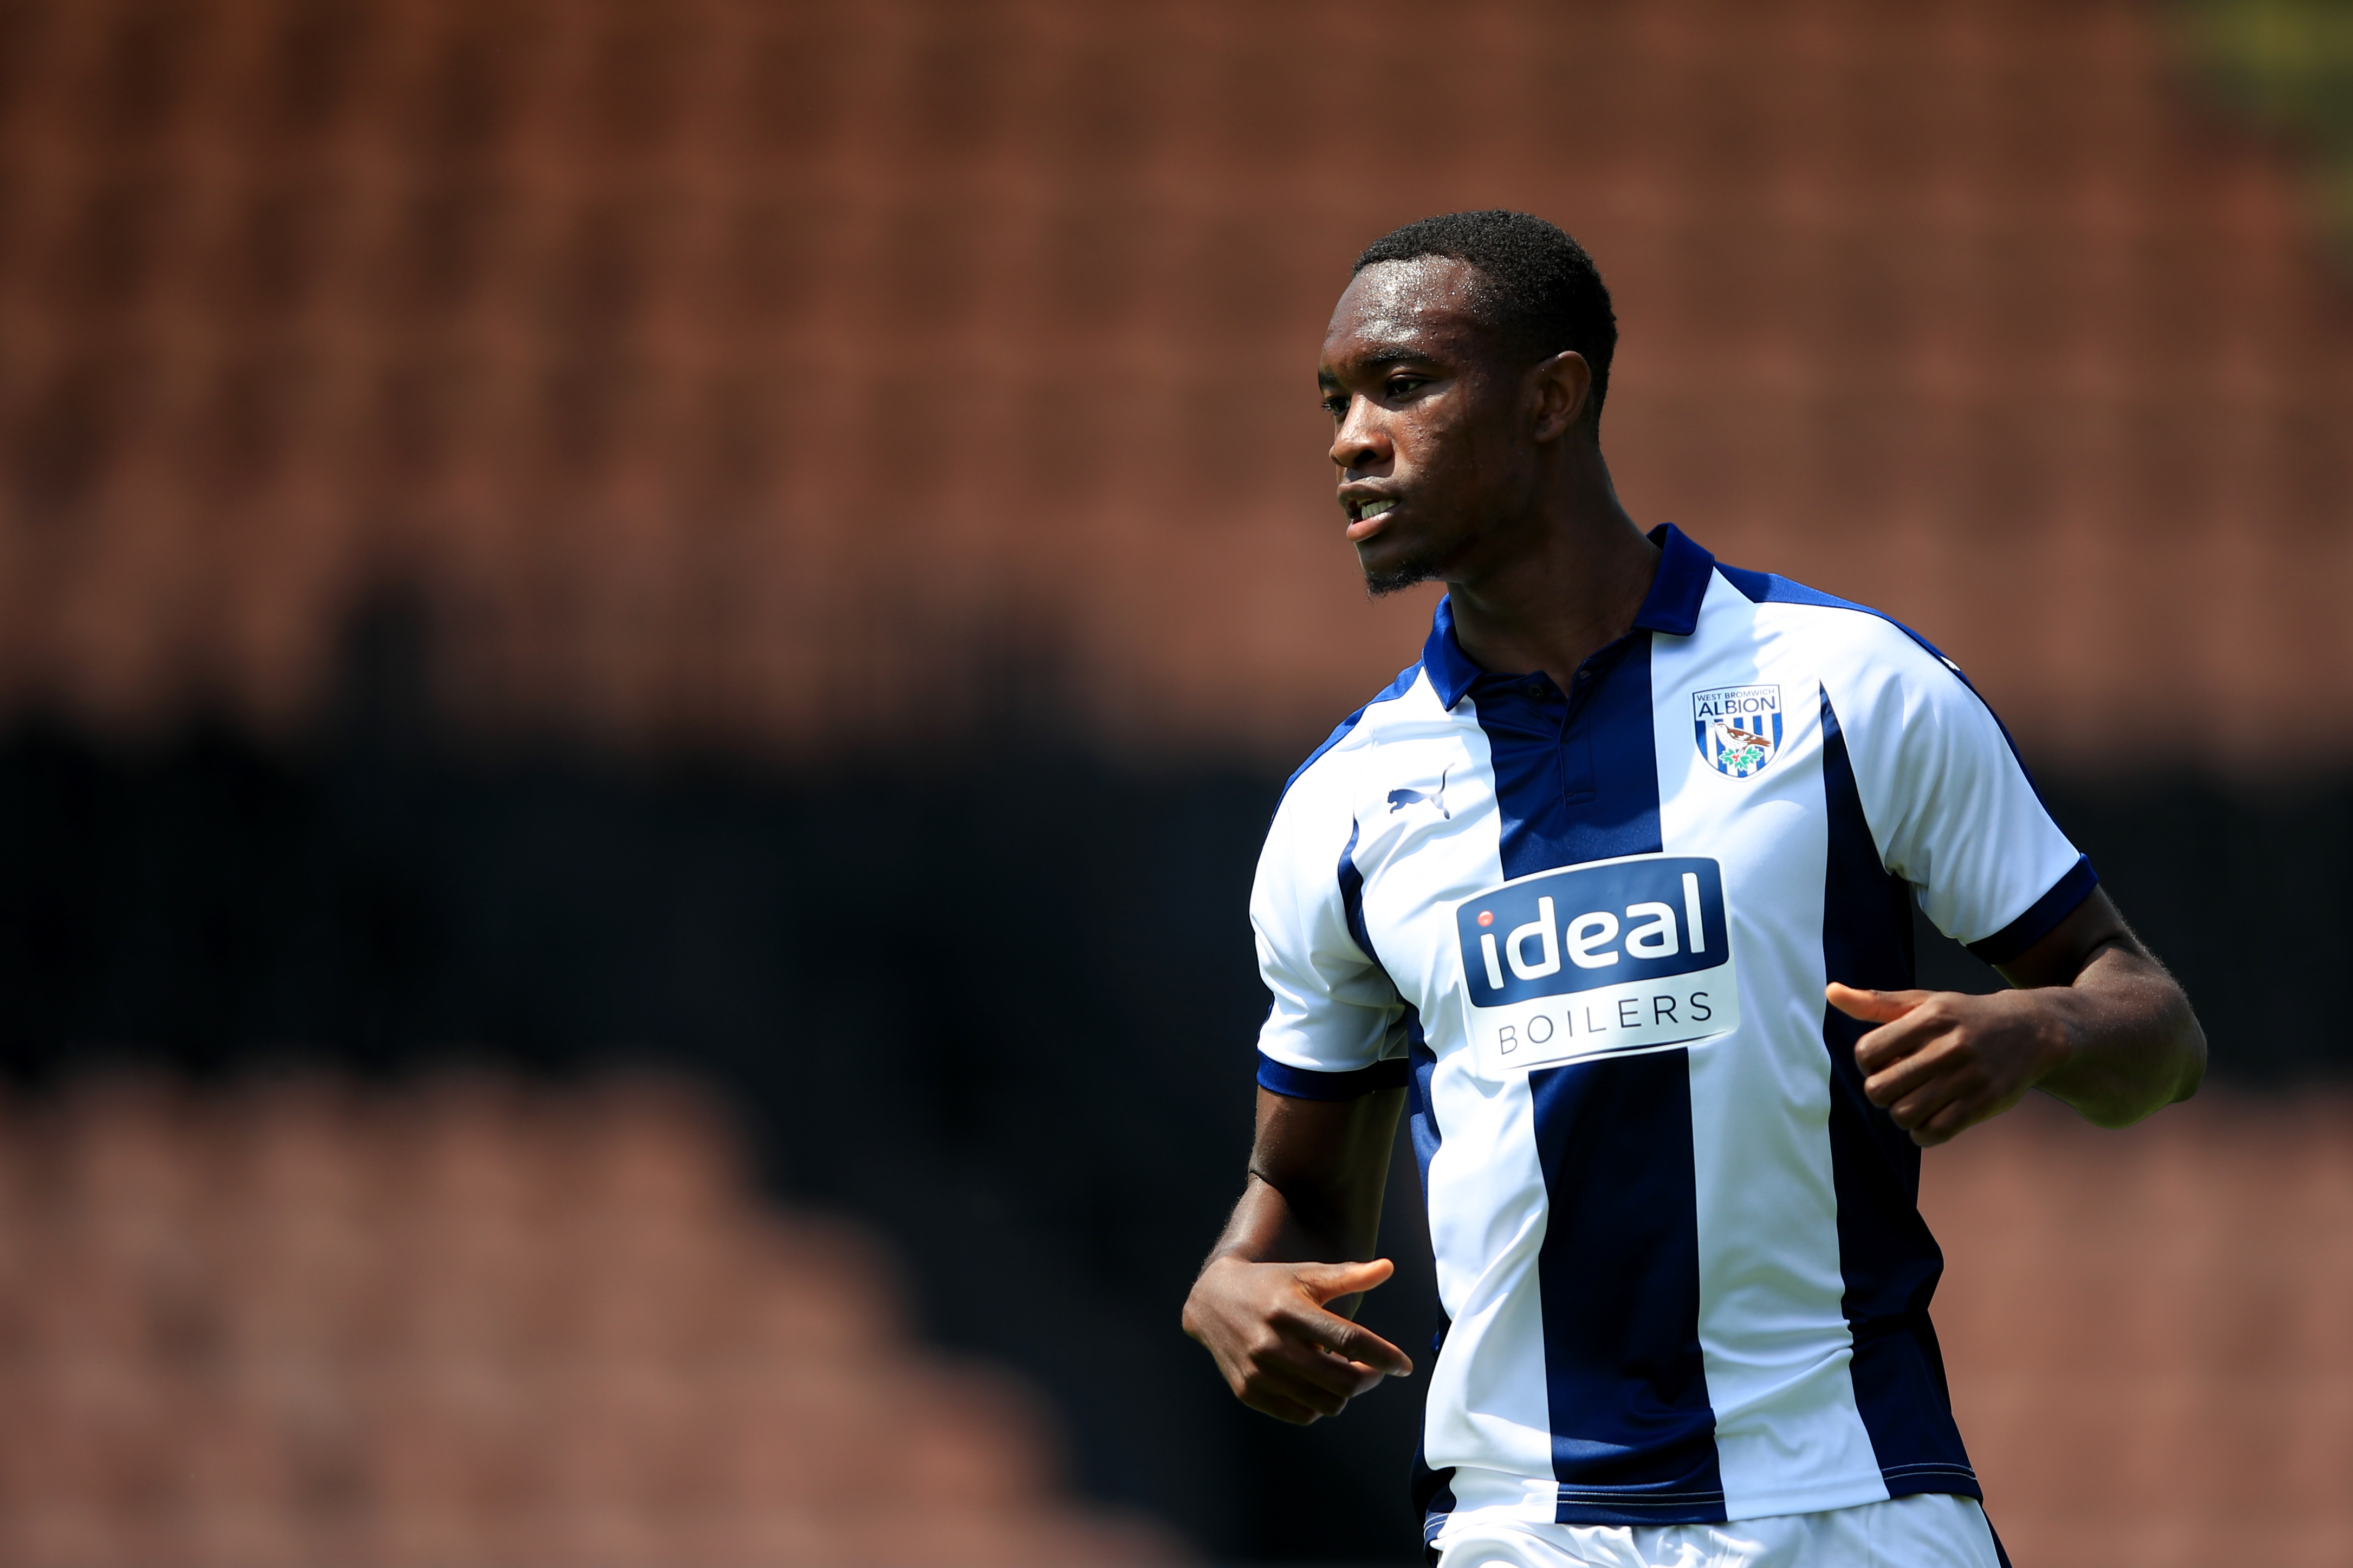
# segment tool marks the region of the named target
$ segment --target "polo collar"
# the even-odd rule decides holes
[[[1715,572],[1715,557],[1671,523],[1662,523],[1648,536],[1662,552],[1655,580],[1632,624],[1634,628],[1688,637],[1696,632],[1702,605]]]
[[[1432,626],[1426,641],[1422,658],[1423,668],[1439,696],[1442,709],[1450,710],[1459,703],[1475,680],[1486,673],[1470,660],[1461,648],[1456,636],[1450,595],[1441,597],[1434,611]]]
[[[1632,623],[1632,628],[1681,637],[1693,636],[1715,568],[1714,556],[1669,522],[1651,531],[1649,538],[1662,551],[1655,578]],[[1486,672],[1462,653],[1456,637],[1450,595],[1438,603],[1423,653],[1423,668],[1445,709],[1451,710]]]

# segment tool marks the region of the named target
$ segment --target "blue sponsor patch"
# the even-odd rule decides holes
[[[1738,1029],[1739,1004],[1719,861],[1708,858],[1649,856],[1596,863],[1525,877],[1480,893],[1456,906],[1458,936],[1464,970],[1467,1022],[1481,1071],[1491,1079],[1574,1060],[1689,1047]]]
[[[1725,963],[1728,952],[1720,869],[1715,858],[1645,858],[1533,875],[1464,901],[1456,913],[1470,998],[1474,1006],[1490,1006],[1712,969]]]

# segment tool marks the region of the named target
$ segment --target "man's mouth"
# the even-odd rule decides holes
[[[1391,498],[1376,499],[1349,499],[1344,504],[1351,523],[1360,523],[1383,515],[1391,510],[1395,503]]]

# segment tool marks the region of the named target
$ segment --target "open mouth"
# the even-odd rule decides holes
[[[1351,522],[1362,522],[1383,515],[1391,510],[1395,503],[1392,499],[1384,498],[1369,500],[1351,499],[1344,502],[1346,513]]]

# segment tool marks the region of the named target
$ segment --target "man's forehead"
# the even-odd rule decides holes
[[[1406,260],[1377,262],[1356,273],[1343,297],[1354,296],[1369,308],[1387,310],[1407,310],[1427,308],[1461,307],[1469,303],[1475,275],[1468,263],[1451,257],[1427,256]]]
[[[1374,264],[1356,274],[1342,295],[1327,331],[1325,363],[1377,361],[1451,347],[1465,347],[1464,337],[1478,331],[1479,322],[1471,306],[1474,279],[1467,265],[1452,258],[1434,257]]]

